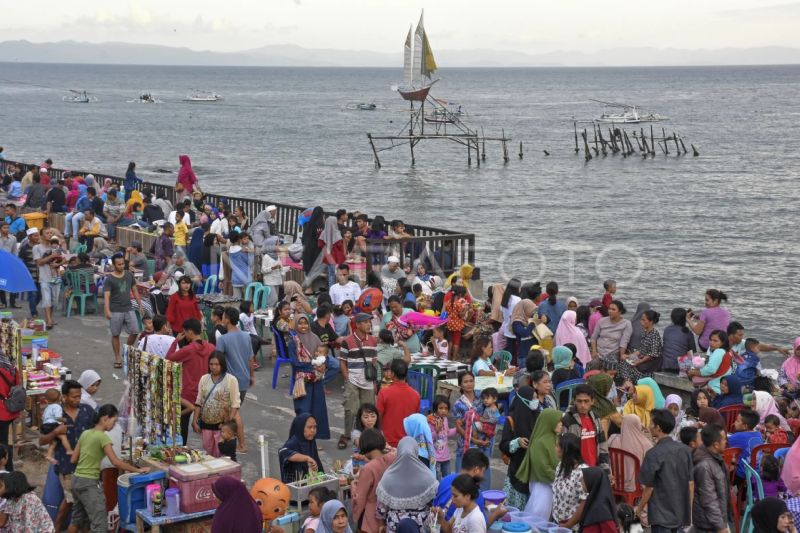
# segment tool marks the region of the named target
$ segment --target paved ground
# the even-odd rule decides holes
[[[250,389],[242,411],[249,454],[238,456],[244,479],[249,484],[261,477],[261,462],[257,436],[264,435],[268,444],[267,462],[270,474],[274,477],[279,477],[278,450],[288,436],[289,427],[294,415],[292,401],[288,393],[288,377],[281,379],[277,390],[271,388],[273,368],[270,360],[267,366],[256,371],[256,385]],[[120,370],[113,368],[113,354],[106,320],[90,313],[85,317],[63,317],[59,311],[55,319],[58,324],[50,333],[49,347],[61,354],[76,379],[84,369],[92,368],[102,376],[103,382],[95,397],[99,404],[108,403],[119,404],[123,390],[124,376]],[[340,377],[329,385],[328,409],[332,440],[318,442],[321,458],[327,471],[336,459],[346,460],[349,456],[349,450],[336,450],[336,442],[343,429],[342,385]],[[506,468],[496,451],[493,461],[493,486],[500,488],[505,477]],[[201,448],[199,436],[190,431],[189,444],[194,447]],[[24,319],[27,315],[15,309],[17,318]],[[288,366],[282,366],[281,376],[288,375]],[[263,346],[267,351],[271,351],[271,346]],[[28,461],[32,468],[34,462]]]

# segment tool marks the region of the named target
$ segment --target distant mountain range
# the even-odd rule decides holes
[[[402,54],[357,50],[311,49],[293,45],[272,45],[236,52],[195,51],[187,48],[117,42],[95,43],[68,41],[41,43],[19,40],[0,42],[0,62],[166,65],[228,66],[367,67],[398,67],[402,65]],[[540,54],[529,54],[522,52],[485,49],[463,50],[436,50],[437,63],[442,67],[571,67],[736,65],[800,64],[800,48],[770,46],[750,48],[690,49],[640,47],[636,48],[619,48],[587,53],[577,51],[561,50]]]

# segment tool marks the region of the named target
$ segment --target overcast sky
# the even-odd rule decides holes
[[[6,5],[0,21],[0,40],[24,39],[40,42],[69,39],[92,42],[117,41],[183,46],[198,50],[233,51],[273,44],[295,44],[309,48],[357,49],[399,53],[409,24],[415,23],[424,6],[426,27],[434,49],[461,49],[486,48],[538,53],[567,49],[591,51],[617,47],[645,46],[684,48],[747,47],[773,45],[800,47],[800,2],[768,0],[607,0],[603,2],[586,0],[446,0],[188,0],[27,0]]]

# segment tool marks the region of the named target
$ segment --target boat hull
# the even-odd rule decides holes
[[[427,99],[431,86],[429,85],[419,89],[408,90],[404,88],[398,88],[397,90],[403,99],[407,101],[414,101],[423,102]]]

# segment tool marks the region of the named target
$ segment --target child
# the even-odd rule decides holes
[[[437,513],[439,524],[443,533],[483,533],[487,532],[486,520],[476,503],[479,494],[480,484],[480,478],[474,478],[467,474],[461,474],[452,481],[452,502],[456,509],[450,521],[445,521],[445,509],[439,509]]]
[[[140,340],[146,337],[155,333],[153,321],[153,317],[149,315],[142,316],[142,331],[139,335],[134,345],[138,345]]]
[[[789,444],[788,434],[784,429],[780,427],[780,420],[777,415],[771,414],[764,419],[764,428],[766,443],[771,444]]]
[[[688,426],[680,429],[680,441],[689,448],[693,451],[702,444],[700,437],[701,437],[700,432],[697,427],[693,426]]]
[[[57,426],[63,422],[64,413],[60,402],[61,398],[61,393],[56,389],[52,388],[45,391],[45,398],[48,404],[43,413],[42,418],[42,432],[47,433],[52,432]],[[53,464],[57,464],[54,454],[56,446],[56,442],[52,441],[48,448],[47,455],[47,460]],[[62,434],[57,437],[65,448],[67,455],[72,455],[73,451],[66,435]]]
[[[497,404],[498,393],[495,388],[490,387],[483,390],[480,395],[481,403],[476,411],[477,418],[474,424],[474,429],[478,434],[478,438],[485,440],[491,440],[495,435],[500,416],[500,413]]]
[[[609,478],[605,470],[598,467],[583,468],[583,481],[584,493],[581,497],[582,500],[578,508],[580,531],[588,533],[598,533],[608,531],[618,531],[616,520],[617,516],[616,507]]]
[[[318,527],[321,510],[325,503],[336,498],[336,493],[325,487],[318,487],[310,490],[308,497],[308,503],[309,515],[302,525],[301,529],[302,533],[316,533]]]
[[[243,301],[240,305],[240,313],[239,318],[241,330],[249,334],[250,336],[253,353],[257,354],[261,346],[261,339],[256,330],[253,313],[253,301]]]
[[[770,454],[764,454],[761,463],[761,478],[765,499],[770,497],[779,498],[788,490],[781,478],[781,466],[777,458]],[[755,478],[753,482],[755,485]]]
[[[739,356],[740,361],[737,362],[736,375],[739,379],[742,386],[751,386],[756,377],[760,375],[761,368],[760,359],[758,355],[758,351],[759,341],[754,338],[747,338],[745,341],[745,350]]]
[[[453,296],[446,302],[445,309],[447,313],[447,320],[446,327],[450,336],[450,359],[454,360],[458,358],[462,333],[466,324],[466,318],[471,308],[466,299],[466,288],[461,285],[454,285],[450,293]]]
[[[314,369],[314,373],[317,381],[322,381],[325,377],[325,373],[322,369],[326,359],[329,351],[329,347],[325,344],[319,344],[315,350],[314,357],[312,361],[312,365]]]
[[[380,423],[379,414],[376,406],[371,403],[363,403],[357,411],[354,427],[351,433],[351,437],[353,444],[353,450],[352,459],[354,472],[359,468],[363,467],[367,462],[367,458],[360,453],[360,437],[362,432],[366,429],[380,429]]]
[[[450,452],[448,444],[448,439],[456,434],[456,427],[449,428],[448,418],[450,407],[448,397],[439,395],[435,398],[431,414],[427,417],[431,432],[434,450],[434,457],[439,469],[440,479],[450,474]]]
[[[617,285],[616,281],[608,279],[603,284],[605,292],[602,298],[602,304],[603,308],[607,310],[611,304],[614,298],[614,295],[617,291]]]
[[[444,326],[436,326],[432,332],[432,339],[433,355],[438,358],[448,358],[449,350],[448,342],[445,336],[446,332]]]
[[[176,214],[176,221],[174,225],[174,243],[177,250],[182,251],[185,255],[187,245],[188,227],[181,214]]]
[[[335,333],[340,337],[345,337],[351,334],[350,321],[350,315],[352,314],[354,303],[350,300],[344,300],[341,305],[333,307],[333,325]]]
[[[237,461],[236,457],[237,439],[237,424],[235,420],[231,420],[220,424],[220,436],[221,440],[218,445],[220,456],[228,456],[232,461]]]

